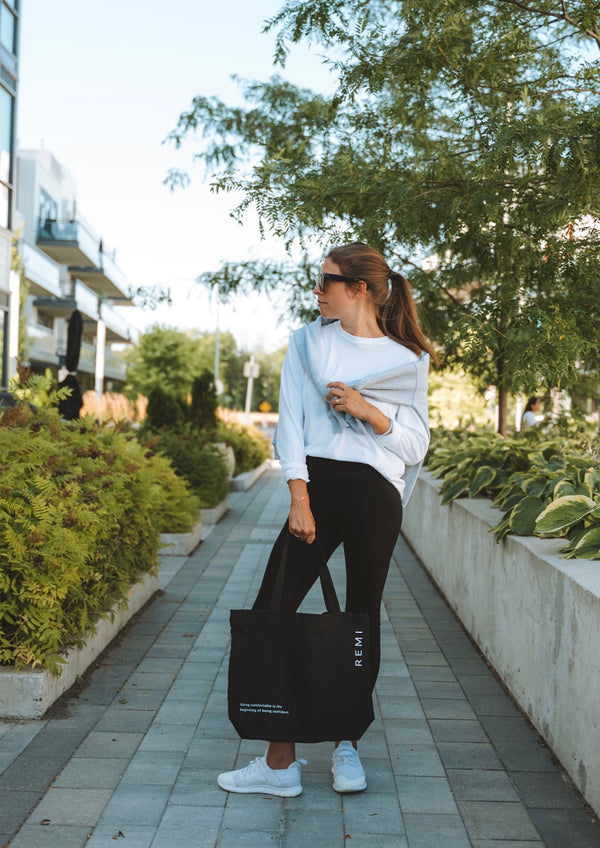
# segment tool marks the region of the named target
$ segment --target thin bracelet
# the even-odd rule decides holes
[[[383,433],[379,435],[385,436],[389,435],[392,431],[393,427],[393,421],[390,417],[390,423],[389,428]]]
[[[303,500],[307,498],[307,495],[305,495],[298,499],[291,499],[291,505],[300,504]]]

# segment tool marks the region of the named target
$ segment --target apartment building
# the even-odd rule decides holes
[[[19,26],[19,0],[0,0],[0,389],[6,387],[15,362],[15,355],[18,342],[18,303],[19,299],[18,276],[11,273],[11,244],[13,236],[14,214],[14,196],[16,165],[15,160],[18,66]]]
[[[31,369],[38,372],[48,367],[58,369],[65,364],[68,319],[76,309],[83,315],[82,343],[77,374],[82,390],[93,388],[99,393],[105,390],[119,390],[125,378],[126,362],[115,347],[137,342],[138,332],[114,307],[133,305],[129,283],[117,265],[115,253],[105,245],[102,237],[82,215],[78,207],[76,183],[64,166],[47,149],[18,151],[17,212],[20,222],[19,252],[24,266],[25,282],[28,290],[27,319],[28,359]]]

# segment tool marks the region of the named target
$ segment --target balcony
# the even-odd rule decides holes
[[[47,219],[38,223],[37,244],[46,254],[58,264],[68,266],[91,266],[95,267],[99,265],[99,239],[79,221],[60,221],[52,219]]]
[[[106,339],[108,343],[112,343],[116,342],[137,344],[139,337],[139,331],[107,304],[103,304],[102,309],[102,317],[106,326]]]
[[[52,219],[38,222],[37,245],[52,259],[60,265],[67,266],[70,273],[85,283],[97,293],[116,300],[122,305],[133,305],[129,286],[125,277],[114,261],[114,255],[102,249],[102,241],[85,225],[80,221],[60,221]]]
[[[20,245],[20,251],[25,270],[25,276],[29,283],[30,294],[44,296],[49,295],[59,297],[61,293],[59,278],[59,267],[40,250],[34,246],[25,242]]]
[[[127,321],[106,303],[100,304],[98,294],[76,279],[68,285],[68,290],[59,297],[38,297],[34,302],[35,307],[58,318],[68,319],[73,311],[77,308],[82,314],[84,322],[96,325],[100,312],[106,325],[107,335],[106,339],[108,343],[118,342],[125,343],[137,341],[138,333]]]
[[[59,361],[57,350],[57,342],[54,331],[38,324],[28,324],[27,331],[29,344],[28,357],[30,362],[39,367],[58,367]],[[105,378],[123,381],[126,375],[127,363],[119,354],[107,348],[105,352]],[[95,371],[96,348],[93,344],[82,342],[78,367],[78,373],[87,373],[93,375]]]
[[[127,368],[127,364],[124,359],[117,354],[107,349],[105,352],[105,361],[104,370],[106,379],[118,380],[121,381],[125,380]],[[80,357],[77,372],[95,374],[95,361],[96,349],[94,345],[83,342],[81,346]]]
[[[54,331],[38,324],[28,324],[27,328],[28,344],[28,358],[31,363],[45,367],[58,367],[58,358]]]
[[[103,294],[108,298],[118,301],[118,305],[133,305],[130,288],[125,277],[114,261],[114,255],[104,251],[100,251],[98,267],[83,267],[69,266],[69,271],[97,292]]]

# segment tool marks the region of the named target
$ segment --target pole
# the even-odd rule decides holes
[[[99,398],[103,393],[105,369],[106,332],[106,326],[103,320],[99,317],[97,322],[96,345],[95,368],[95,391]]]
[[[246,396],[245,411],[245,422],[248,426],[250,422],[250,413],[252,397],[255,365],[254,356],[253,353],[250,358],[248,372],[248,380]]]
[[[216,296],[216,316],[215,337],[214,360],[214,378],[215,386],[217,390],[217,394],[220,394],[219,389],[220,348],[219,329],[219,311],[220,293],[218,285],[215,290]]]

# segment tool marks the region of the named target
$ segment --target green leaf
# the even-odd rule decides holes
[[[583,495],[572,495],[559,498],[548,505],[541,514],[536,522],[535,531],[537,535],[559,536],[564,535],[568,529],[580,521],[593,511],[596,506],[595,501]]]
[[[592,492],[600,493],[600,469],[596,468],[591,468],[586,472],[585,477],[585,481],[590,487]]]
[[[545,502],[540,498],[536,496],[529,496],[524,498],[515,506],[510,514],[509,521],[510,528],[516,535],[525,536],[533,535],[538,517],[544,508]]]
[[[523,488],[527,495],[538,496],[544,491],[548,482],[546,477],[535,476],[531,478],[524,483]]]
[[[474,497],[481,491],[489,486],[496,477],[498,470],[486,465],[479,468],[469,488],[469,496]]]
[[[497,498],[495,502],[503,510],[508,513],[512,511],[513,507],[523,499],[523,493],[520,491],[513,491],[504,495],[501,501]]]
[[[446,488],[441,499],[441,505],[447,504],[466,492],[469,486],[469,480],[466,478],[459,478]]]
[[[572,551],[572,557],[599,560],[600,558],[600,526],[596,526],[586,532]]]
[[[510,532],[510,526],[509,517],[507,514],[496,526],[490,528],[490,532],[494,533],[496,537],[496,541],[499,542]]]
[[[560,480],[555,486],[553,490],[554,499],[576,494],[575,486],[572,483],[565,480]]]

